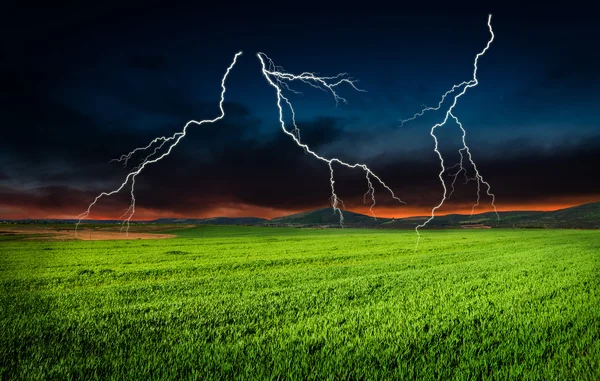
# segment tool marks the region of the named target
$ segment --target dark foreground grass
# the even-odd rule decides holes
[[[425,232],[419,251],[414,253],[414,232],[385,232],[361,230],[311,230],[264,228],[204,227],[179,232],[181,238],[155,241],[76,241],[66,242],[0,241],[0,375],[2,379],[321,379],[538,379],[543,380],[600,379],[600,231],[503,230]]]

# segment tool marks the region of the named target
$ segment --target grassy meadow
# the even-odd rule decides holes
[[[19,235],[0,237],[0,379],[370,379],[490,379],[600,380],[600,230],[425,230],[417,252],[414,231],[401,231],[200,226],[176,231],[178,238],[155,240],[88,241],[53,241],[25,239]]]

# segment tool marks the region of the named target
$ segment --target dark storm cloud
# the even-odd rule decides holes
[[[142,208],[181,214],[197,215],[209,211],[222,204],[236,203],[281,209],[305,209],[325,206],[330,195],[328,166],[305,154],[284,135],[267,142],[246,142],[233,138],[220,154],[204,160],[198,158],[190,147],[186,147],[166,160],[148,168],[137,180],[137,205]],[[600,185],[594,171],[600,164],[596,152],[600,137],[553,153],[535,153],[492,160],[479,160],[479,170],[492,185],[499,205],[551,200],[558,197],[586,195],[587,189],[597,189]],[[441,188],[435,176],[439,165],[434,161],[398,159],[373,164],[380,175],[408,203],[408,207],[430,207],[440,200]],[[91,190],[83,191],[67,187],[48,186],[24,192],[20,190],[4,190],[0,196],[4,204],[36,207],[46,210],[76,211],[86,205],[96,194]],[[359,206],[367,186],[362,172],[337,168],[336,185],[349,208]],[[457,192],[447,205],[474,202],[475,185],[467,185],[457,184]],[[103,200],[98,209],[108,213],[121,210],[117,202],[125,203],[126,194],[112,200]],[[378,206],[394,206],[395,202],[389,198],[381,187],[377,186]]]
[[[147,204],[161,208],[172,208],[177,211],[184,211],[192,205],[195,210],[211,209],[217,203],[229,200],[261,206],[295,208],[314,205],[327,199],[329,171],[327,165],[309,156],[286,135],[275,128],[274,134],[265,135],[260,133],[260,122],[248,116],[244,121],[227,118],[211,127],[191,130],[185,141],[167,162],[160,162],[147,172],[151,175],[139,182],[140,198],[149,200]],[[316,149],[330,140],[340,132],[334,118],[318,118],[313,122],[302,122],[302,129]],[[323,135],[314,134],[314,131],[322,131]]]
[[[38,208],[44,210],[54,211],[59,210],[70,210],[74,205],[81,204],[89,199],[91,195],[73,188],[58,186],[47,186],[32,189],[27,192],[23,192],[17,189],[4,188],[0,188],[0,197],[3,205],[16,206],[22,206],[26,208]]]
[[[20,93],[15,92],[8,103],[3,104],[3,124],[11,124],[12,128],[2,130],[2,147],[7,161],[21,163],[6,178],[35,179],[40,186],[25,191],[3,186],[2,204],[29,208],[67,210],[85,206],[98,192],[113,189],[125,175],[119,164],[107,164],[108,159],[129,151],[136,145],[144,145],[155,136],[143,131],[132,130],[120,124],[110,127],[96,118],[44,97],[53,87],[30,75],[21,82]],[[197,213],[214,207],[215,203],[236,202],[263,203],[263,199],[254,195],[265,193],[279,206],[287,201],[272,193],[273,186],[313,177],[314,163],[303,156],[303,152],[273,124],[274,133],[265,135],[260,129],[261,123],[245,106],[227,101],[224,105],[227,117],[214,125],[191,127],[186,137],[167,159],[150,167],[139,177],[140,204],[148,208],[171,210],[181,212],[192,210]],[[329,117],[318,117],[313,121],[299,123],[305,139],[316,148],[334,141],[342,131],[339,120]],[[188,99],[173,97],[173,103],[160,101],[161,111],[180,116],[190,113],[184,109],[192,104]],[[214,114],[218,109],[217,102],[213,104],[195,104],[193,109]],[[106,186],[86,187],[85,192],[74,187],[90,181],[96,184],[99,176],[105,178]],[[293,191],[285,190],[292,196],[289,200],[295,206],[313,202],[310,197],[306,201]],[[167,135],[180,130],[184,123],[169,126],[159,133]],[[304,192],[312,195],[314,180],[302,187]],[[154,112],[153,103],[141,101],[148,109],[144,112]],[[327,179],[327,171],[323,167],[322,178]],[[325,192],[328,188],[316,186]],[[108,205],[114,205],[114,201],[108,201]],[[49,164],[53,170],[46,170]]]
[[[319,171],[312,159],[303,156],[303,151],[290,142],[288,137],[280,136],[266,142],[246,138],[258,129],[247,130],[252,124],[234,125],[225,122],[216,125],[211,129],[191,130],[186,140],[164,161],[148,167],[138,178],[139,203],[141,207],[182,213],[187,212],[200,213],[222,203],[239,202],[273,207],[287,204],[291,207],[314,205],[314,199],[309,195],[321,193],[326,200],[327,187],[318,185],[322,181],[314,181],[316,176],[326,180],[328,171],[325,166]],[[84,207],[98,192],[111,189],[108,184],[100,189],[83,191],[65,186],[45,186],[24,191],[17,189],[4,189],[0,196],[2,204],[47,210],[53,206],[58,210],[66,211]],[[71,181],[84,173],[74,164],[64,170],[70,173]],[[114,206],[115,200],[109,200],[108,204]],[[299,188],[298,182],[308,181]],[[237,134],[228,135],[232,132],[245,132]],[[304,192],[310,197],[302,197]],[[109,210],[101,206],[102,210]]]
[[[600,145],[600,134],[579,141],[566,144],[562,147],[549,150],[542,150],[522,151],[505,159],[487,160],[481,163],[498,193],[510,201],[527,200],[533,201],[539,198],[586,195],[600,188],[600,179],[595,174],[600,163],[598,152]]]
[[[120,129],[118,125],[100,125],[95,118],[60,103],[48,96],[53,85],[45,76],[32,72],[23,76],[13,76],[5,71],[3,77],[8,80],[3,84],[8,88],[7,95],[0,106],[0,122],[3,127],[0,132],[0,146],[3,152],[22,160],[33,162],[41,162],[56,159],[67,160],[75,158],[84,162],[89,162],[95,153],[106,150],[106,146],[125,149],[128,136],[126,130]],[[123,138],[123,145],[120,144],[120,139],[114,139],[116,135]]]
[[[583,56],[572,47],[561,52],[560,57],[553,62],[545,64],[545,69],[538,74],[538,78],[529,86],[525,87],[516,94],[516,102],[522,102],[528,99],[537,99],[541,102],[545,101],[548,102],[547,98],[542,95],[549,90],[560,91],[562,96],[560,99],[567,102],[563,103],[563,107],[569,106],[573,99],[580,102],[595,96],[596,92],[595,90],[600,82],[600,72],[598,68],[600,65],[600,54],[595,50]]]
[[[320,153],[368,163],[409,205],[430,207],[438,202],[442,191],[438,180],[439,162],[432,148],[428,118],[398,129],[398,119],[417,112],[421,103],[432,104],[455,81],[471,74],[473,56],[486,41],[485,18],[492,11],[497,38],[480,66],[481,84],[460,101],[459,112],[467,127],[479,168],[498,196],[498,203],[534,203],[553,198],[597,194],[600,187],[594,173],[598,165],[598,113],[592,105],[597,104],[598,52],[590,47],[590,23],[525,7],[515,15],[513,11],[485,10],[425,12],[402,4],[401,13],[390,7],[367,7],[361,11],[324,6],[310,15],[280,17],[281,5],[266,12],[263,7],[219,5],[165,10],[144,4],[100,4],[90,11],[86,7],[23,11],[7,19],[0,39],[6,42],[0,67],[0,202],[4,205],[79,213],[98,192],[116,188],[127,172],[118,164],[107,161],[148,142],[155,136],[174,134],[188,121],[217,117],[220,77],[233,52],[243,48],[246,53],[231,74],[225,106],[226,118],[214,125],[194,126],[168,158],[147,168],[136,180],[138,206],[167,213],[194,214],[237,203],[290,210],[325,206],[330,195],[329,166],[308,155],[280,130],[273,90],[263,80],[251,54],[260,48],[295,70],[315,70],[327,74],[348,69],[369,92],[349,95],[351,105],[327,110],[318,91],[301,97],[298,122],[303,140]],[[363,172],[336,167],[336,189],[349,207],[360,204],[367,185]],[[127,195],[102,202],[98,210],[118,216]],[[460,186],[451,203],[472,202],[474,195],[474,184]],[[459,156],[444,137],[443,148],[450,166]],[[378,206],[394,205],[377,184]],[[439,134],[454,133],[455,126]],[[227,17],[217,17],[230,7]]]
[[[45,72],[31,70],[25,73],[14,67],[3,67],[0,76],[3,88],[0,110],[0,146],[5,154],[12,156],[13,160],[39,163],[59,159],[63,161],[75,160],[79,165],[95,163],[100,157],[109,158],[114,157],[130,150],[133,142],[144,142],[153,138],[157,133],[168,135],[180,130],[191,115],[198,115],[198,119],[208,116],[218,115],[218,102],[205,103],[192,100],[172,88],[163,87],[150,94],[122,86],[118,92],[118,100],[129,107],[139,106],[138,115],[151,114],[162,114],[178,118],[181,122],[165,123],[159,131],[143,129],[136,130],[120,121],[105,122],[102,113],[98,115],[82,112],[72,105],[66,104],[56,97],[55,91],[64,77],[63,69],[55,69]],[[242,105],[226,103],[227,113],[232,118],[243,118],[249,115],[248,110]],[[210,139],[215,132],[211,130],[205,138]]]
[[[318,117],[314,120],[309,122],[299,122],[297,125],[301,132],[301,138],[303,143],[315,148],[332,143],[338,140],[344,132],[344,129],[342,125],[344,121],[338,118],[326,117]]]
[[[165,56],[151,55],[135,55],[129,58],[128,67],[135,69],[138,69],[154,71],[167,71],[170,67],[168,61]]]

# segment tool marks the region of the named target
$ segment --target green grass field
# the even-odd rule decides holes
[[[339,230],[207,226],[178,231],[179,238],[159,240],[101,241],[35,241],[5,236],[0,243],[0,375],[2,379],[317,379],[538,379],[543,380],[600,379],[600,231],[550,230],[469,230],[424,231],[418,252],[414,252],[415,236],[413,231]]]

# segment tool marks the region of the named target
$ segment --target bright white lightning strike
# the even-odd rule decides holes
[[[466,171],[463,165],[463,151],[466,151],[469,161],[473,167],[475,174],[474,180],[477,181],[477,202],[472,208],[471,215],[480,202],[480,191],[481,183],[485,184],[487,188],[486,192],[492,199],[491,204],[498,219],[499,217],[495,204],[495,196],[491,191],[491,187],[489,183],[483,180],[472,157],[470,150],[466,143],[466,131],[461,123],[453,113],[455,107],[459,98],[465,94],[468,88],[474,87],[478,85],[477,72],[479,58],[486,53],[494,39],[494,35],[491,24],[491,13],[488,18],[488,27],[491,36],[483,50],[476,55],[474,63],[473,79],[466,81],[454,86],[444,94],[436,107],[427,107],[415,114],[411,118],[401,121],[401,127],[405,123],[413,120],[422,115],[428,111],[435,111],[439,110],[447,97],[458,89],[462,87],[462,91],[455,95],[452,103],[446,112],[443,121],[431,127],[430,134],[434,140],[434,149],[440,160],[441,170],[438,176],[443,188],[443,195],[440,203],[432,208],[431,215],[425,222],[417,226],[415,230],[418,236],[416,247],[418,248],[420,237],[419,229],[425,227],[435,216],[436,210],[440,208],[449,196],[445,181],[444,182],[443,175],[447,170],[444,165],[444,160],[442,155],[438,148],[438,140],[435,134],[435,130],[439,127],[443,126],[450,118],[454,119],[462,131],[462,140],[463,146],[459,151],[460,156],[459,169],[454,175],[454,180],[452,183],[452,194],[454,190],[454,184],[459,173]]]
[[[310,72],[304,72],[297,75],[285,72],[281,67],[275,65],[271,59],[264,53],[257,54],[262,66],[262,72],[269,84],[276,89],[280,124],[284,133],[291,137],[298,146],[304,149],[306,153],[328,164],[330,170],[331,202],[332,207],[340,216],[340,225],[343,226],[343,215],[339,205],[343,205],[343,201],[336,195],[333,164],[335,163],[350,168],[360,168],[365,171],[368,185],[368,190],[364,198],[371,193],[372,203],[370,210],[374,217],[373,209],[375,202],[374,189],[370,178],[375,179],[389,192],[394,199],[403,204],[406,203],[395,195],[392,189],[381,180],[367,165],[358,163],[352,164],[343,161],[338,158],[326,158],[311,150],[309,146],[301,142],[300,133],[295,120],[295,111],[290,101],[283,93],[282,88],[296,94],[300,94],[289,86],[290,82],[297,81],[329,93],[334,97],[337,106],[339,101],[347,103],[346,99],[338,95],[334,88],[345,83],[358,91],[364,91],[356,86],[356,81],[348,77],[346,73],[341,73],[334,76],[320,77]],[[285,125],[282,101],[286,104],[290,111],[292,118],[293,131],[289,131]]]
[[[374,213],[373,208],[375,207],[376,203],[375,196],[374,194],[375,190],[370,179],[368,171],[366,174],[366,178],[368,186],[368,190],[367,191],[363,196],[363,203],[366,204],[366,197],[370,195],[372,203],[369,209],[369,211],[374,218],[376,219],[376,215]]]
[[[473,159],[470,150],[465,141],[466,137],[466,131],[461,123],[456,116],[455,117],[451,112],[450,115],[453,118],[460,128],[462,132],[462,139],[463,147],[459,150],[461,158],[460,163],[459,163],[462,170],[462,163],[463,159],[462,150],[466,151],[469,160],[475,172],[475,178],[471,179],[467,177],[467,181],[474,180],[477,182],[477,197],[476,204],[472,205],[471,215],[473,215],[475,209],[480,203],[480,189],[482,183],[486,185],[487,189],[486,194],[492,198],[491,203],[499,221],[499,216],[495,204],[495,195],[491,191],[491,187],[489,183],[484,180],[482,176],[481,176]]]
[[[475,56],[473,79],[455,85],[443,95],[436,107],[425,107],[410,118],[401,121],[401,126],[421,116],[427,111],[439,111],[448,97],[463,88],[458,94],[454,95],[453,102],[447,110],[443,121],[432,126],[430,132],[435,144],[434,149],[440,160],[441,170],[438,176],[443,188],[443,196],[439,204],[432,208],[431,215],[426,221],[415,228],[417,235],[417,248],[420,240],[419,229],[426,226],[435,217],[435,213],[454,192],[454,186],[459,174],[464,172],[466,181],[477,181],[477,203],[473,206],[471,215],[480,203],[480,191],[482,183],[487,187],[486,194],[491,197],[494,210],[499,219],[495,204],[495,197],[489,183],[485,181],[479,172],[466,141],[466,130],[453,112],[459,98],[466,93],[467,89],[478,85],[477,66],[479,58],[485,54],[494,39],[490,15],[488,19],[488,25],[491,36],[485,48]],[[284,133],[291,137],[294,142],[308,154],[327,164],[330,170],[331,203],[334,211],[339,213],[341,227],[344,220],[340,206],[345,209],[343,202],[336,193],[333,163],[350,168],[361,168],[365,173],[368,189],[363,198],[364,204],[369,195],[371,200],[370,213],[375,217],[373,209],[376,205],[375,192],[372,179],[376,180],[400,203],[405,204],[366,164],[345,162],[338,158],[326,158],[311,150],[309,146],[302,142],[300,132],[296,122],[295,111],[290,101],[284,94],[283,90],[299,95],[303,94],[289,87],[291,82],[297,81],[331,94],[337,105],[340,101],[347,103],[346,99],[337,94],[336,88],[344,83],[357,91],[364,91],[356,86],[356,82],[345,73],[321,77],[311,72],[304,72],[298,75],[285,72],[283,68],[275,65],[271,59],[263,53],[257,54],[262,66],[262,72],[269,84],[275,88],[277,95],[277,105],[279,112],[279,122]],[[118,193],[131,182],[130,194],[131,200],[129,207],[122,216],[122,227],[128,232],[131,219],[135,213],[135,198],[134,191],[136,178],[148,165],[159,161],[169,154],[176,145],[185,137],[188,128],[191,124],[202,125],[216,122],[225,116],[223,106],[226,89],[225,82],[229,74],[242,52],[238,52],[224,74],[221,82],[220,115],[213,119],[198,121],[192,120],[186,123],[182,131],[169,136],[156,137],[146,146],[136,148],[132,151],[113,160],[123,163],[125,167],[133,156],[139,153],[146,153],[146,155],[135,168],[130,171],[121,185],[115,190],[99,194],[88,207],[86,211],[78,216],[77,229],[83,220],[88,217],[93,206],[103,197],[107,197]],[[463,147],[459,150],[460,162],[449,168],[445,168],[443,156],[438,148],[438,140],[434,130],[446,124],[449,118],[453,119],[461,129]],[[449,194],[443,176],[448,171],[457,167],[460,168],[453,175],[452,190]],[[468,178],[466,169],[463,165],[464,151],[475,172],[474,178]],[[291,115],[293,130],[287,130],[284,119],[284,102]]]
[[[136,177],[149,165],[158,162],[170,154],[172,150],[186,135],[188,127],[193,124],[200,125],[214,123],[222,119],[225,115],[223,104],[226,91],[225,82],[230,72],[236,63],[238,58],[243,52],[239,52],[235,54],[232,62],[228,67],[221,81],[221,88],[222,88],[219,106],[221,113],[217,118],[198,121],[192,120],[186,123],[181,132],[178,132],[168,137],[158,137],[153,140],[146,146],[137,148],[115,160],[124,163],[125,166],[133,155],[139,152],[143,152],[151,149],[154,145],[154,150],[143,159],[139,165],[129,172],[122,184],[115,190],[108,192],[103,192],[97,196],[89,206],[85,212],[77,216],[76,230],[84,219],[88,217],[91,212],[92,207],[103,197],[107,197],[115,194],[121,191],[131,180],[130,196],[131,194],[131,202],[129,207],[122,217],[124,219],[123,226],[126,226],[126,232],[128,233],[130,221],[135,213],[135,204],[134,189]],[[166,151],[159,155],[156,154],[165,146],[167,144]]]

